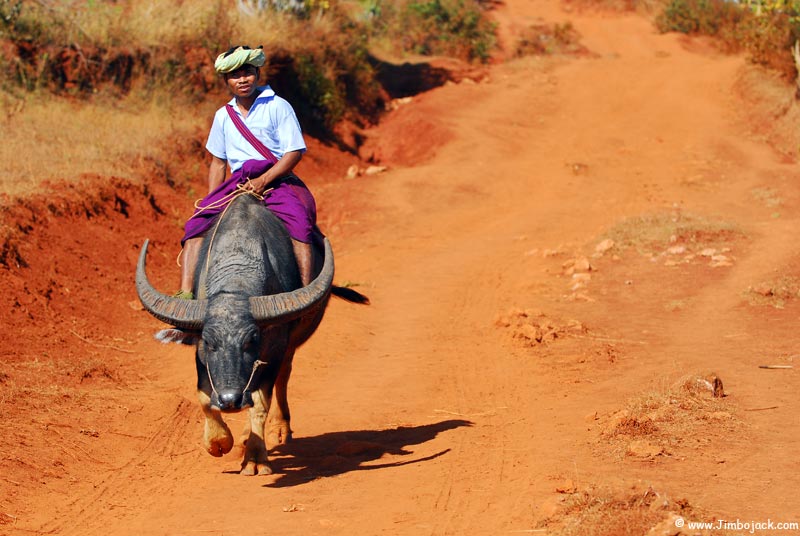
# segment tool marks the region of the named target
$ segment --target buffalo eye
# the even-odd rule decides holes
[[[217,351],[217,346],[216,342],[215,342],[209,338],[203,338],[203,345],[206,351],[209,352],[213,353]]]
[[[259,340],[258,332],[255,332],[245,338],[242,348],[244,352],[249,352],[257,348]]]

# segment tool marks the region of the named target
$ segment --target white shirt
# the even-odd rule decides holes
[[[235,103],[235,98],[229,102],[253,134],[279,159],[287,152],[299,150],[305,152],[306,148],[301,129],[293,108],[286,100],[280,97],[268,86],[256,88],[260,93],[248,113],[247,117],[243,117]],[[206,145],[206,149],[213,155],[228,162],[232,173],[238,170],[245,161],[253,159],[264,160],[263,156],[241,135],[223,105],[215,114]]]

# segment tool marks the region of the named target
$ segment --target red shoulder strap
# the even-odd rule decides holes
[[[226,104],[226,109],[233,122],[237,129],[252,146],[269,162],[275,164],[278,160],[264,144],[259,140],[255,136],[247,127],[239,115],[230,104]]]

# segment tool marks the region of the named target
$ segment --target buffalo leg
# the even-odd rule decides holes
[[[290,416],[290,411],[287,396],[287,392],[288,384],[292,369],[293,351],[289,351],[283,360],[276,380],[274,386],[275,403],[270,407],[268,418],[268,424],[269,430],[267,436],[267,444],[270,448],[287,443],[291,439]]]
[[[261,388],[252,393],[253,407],[249,410],[250,430],[248,437],[245,443],[245,450],[241,474],[250,476],[255,475],[267,475],[273,472],[269,465],[266,445],[264,436],[267,417],[270,407],[270,394]]]
[[[219,410],[212,408],[209,395],[203,391],[199,389],[198,396],[202,410],[205,415],[205,421],[203,442],[206,449],[212,456],[219,457],[227,453],[232,449],[234,442],[232,434],[226,423],[222,420],[222,416]]]

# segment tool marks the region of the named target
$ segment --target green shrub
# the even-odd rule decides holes
[[[722,0],[670,0],[655,22],[658,29],[663,32],[675,31],[690,34],[708,35],[718,37],[723,48],[731,52],[746,51],[751,61],[777,71],[788,78],[796,78],[797,72],[790,50],[793,43],[800,38],[800,0],[776,0],[762,3],[757,1],[745,4]]]
[[[296,58],[296,62],[299,85],[299,94],[297,98],[305,102],[304,108],[308,117],[328,129],[332,129],[335,124],[343,117],[345,105],[342,93],[335,82],[335,77],[325,70],[325,65],[317,62],[312,55],[302,54]]]
[[[216,54],[234,44],[264,45],[270,64],[269,76],[278,91],[280,86],[292,98],[304,127],[322,137],[331,136],[335,125],[346,117],[358,124],[375,121],[383,109],[383,95],[370,62],[369,45],[374,37],[394,39],[399,50],[455,56],[470,60],[486,61],[494,42],[493,29],[476,0],[412,0],[399,4],[368,0],[367,16],[358,16],[351,5],[328,0],[241,1],[251,11],[232,9],[233,0],[183,0],[177,3],[166,0],[118,0],[111,2],[92,0],[65,0],[58,2],[0,0],[0,87],[13,91],[46,90],[91,98],[104,94],[124,95],[136,92],[145,96],[163,94],[202,101],[209,92],[222,90],[212,67]]]
[[[3,53],[0,57],[0,86],[12,91],[50,90],[89,98],[101,93],[126,94],[135,91],[147,94],[166,93],[200,101],[210,92],[222,90],[213,68],[213,60],[218,52],[238,43],[265,44],[268,59],[277,54],[285,69],[278,69],[276,83],[287,88],[298,101],[298,114],[305,125],[323,135],[333,131],[333,126],[346,115],[360,121],[372,121],[383,108],[379,88],[368,60],[367,45],[368,33],[363,24],[351,20],[344,11],[324,0],[305,1],[303,10],[258,10],[249,15],[230,9],[230,1],[185,0],[178,5],[168,1],[144,2],[120,0],[116,2],[90,2],[74,0],[53,3],[0,0],[0,36],[3,40]]]
[[[390,40],[399,44],[404,51],[424,55],[445,55],[460,58],[469,61],[487,61],[495,44],[495,24],[488,20],[480,3],[474,0],[414,0],[397,6],[381,3],[377,0],[372,0],[368,6],[371,19],[371,27],[376,33],[388,36]]]
[[[743,49],[747,51],[751,61],[777,71],[790,77],[794,74],[795,66],[790,51],[791,46],[800,38],[800,23],[793,21],[791,16],[781,13],[772,13],[759,16],[752,16],[740,26],[738,41]]]
[[[523,31],[516,45],[514,56],[519,57],[530,55],[563,54],[578,54],[588,52],[580,43],[580,36],[569,21],[562,24],[555,23],[551,25],[541,24],[532,25]]]
[[[737,24],[746,15],[737,4],[723,0],[671,0],[666,6],[664,10],[656,19],[656,26],[662,32],[675,31],[690,34],[717,35],[721,28]]]

